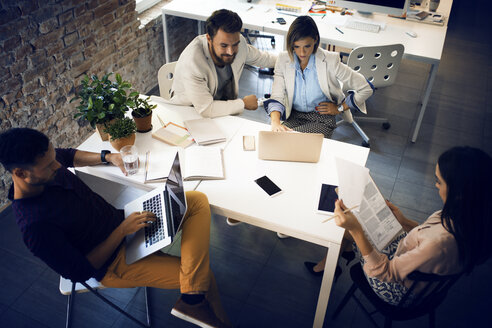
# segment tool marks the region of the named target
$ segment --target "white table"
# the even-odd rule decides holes
[[[380,22],[386,22],[386,28],[378,33],[367,32],[343,28],[344,35],[336,30],[335,26],[343,26],[345,17],[335,13],[328,12],[327,17],[314,16],[320,33],[321,42],[349,48],[354,48],[360,46],[372,46],[399,43],[403,44],[405,48],[404,58],[429,64],[430,69],[424,93],[422,99],[422,104],[412,137],[412,142],[416,141],[436,76],[443,48],[447,30],[447,21],[451,10],[452,0],[442,0],[439,9],[446,17],[446,24],[442,26],[433,25],[393,18],[386,15],[375,14],[372,20]],[[205,21],[214,10],[225,8],[237,12],[243,21],[243,28],[281,35],[286,35],[290,24],[296,17],[278,14],[274,7],[278,0],[261,0],[248,3],[244,0],[217,0],[211,1],[189,0],[175,0],[163,7],[162,12],[164,40],[166,62],[170,62],[168,36],[166,20],[166,16],[175,16],[197,20],[199,34],[202,34],[200,21]],[[304,7],[304,14],[310,6],[310,1],[286,1],[280,2]],[[277,17],[283,17],[288,24],[282,25],[273,22]],[[416,38],[409,37],[404,31],[413,31],[417,34]]]
[[[244,151],[242,147],[243,135],[256,135],[261,130],[271,130],[269,125],[246,120],[225,149],[224,156],[226,180],[212,180],[202,181],[196,189],[207,194],[213,212],[224,216],[233,218],[266,229],[282,233],[303,240],[328,247],[326,263],[315,316],[314,327],[322,327],[330,293],[344,230],[335,225],[333,220],[326,223],[321,223],[327,216],[316,212],[321,183],[339,185],[334,159],[334,155],[364,166],[370,149],[328,139],[324,139],[321,157],[319,163],[302,163],[258,160],[257,151]],[[266,175],[284,191],[278,195],[271,198],[255,184],[254,179]]]
[[[124,176],[118,167],[102,165],[83,167],[76,167],[77,171],[95,176],[122,184],[149,191],[161,185],[160,183],[144,183],[145,177],[145,156],[147,151],[154,153],[162,151],[169,151],[173,147],[153,138],[150,133],[137,133],[135,144],[139,152],[140,167],[136,175],[128,176]],[[157,130],[162,126],[159,120],[158,115],[165,123],[172,122],[183,126],[183,120],[200,118],[202,117],[191,107],[174,105],[167,103],[163,98],[151,96],[151,103],[159,105],[154,110],[152,119],[153,131]],[[94,133],[76,149],[88,151],[99,152],[104,149],[110,150],[116,152],[112,147],[109,141],[102,141],[97,133]],[[228,140],[231,140],[233,136],[239,128],[243,121],[238,121],[233,117],[229,116],[226,116],[215,119],[221,126]],[[195,190],[200,181],[185,181],[184,186],[186,190]],[[213,145],[224,148],[227,146],[227,141]]]
[[[212,210],[217,214],[240,220],[259,227],[286,234],[293,237],[327,247],[327,258],[315,315],[314,328],[322,326],[328,302],[344,231],[332,221],[322,224],[321,221],[327,217],[316,212],[319,191],[322,183],[337,185],[338,180],[333,156],[341,157],[361,165],[365,165],[369,152],[367,148],[327,139],[323,140],[322,152],[318,163],[307,163],[268,161],[258,159],[257,151],[242,151],[242,135],[256,135],[261,130],[270,130],[270,126],[233,116],[214,118],[227,137],[227,141],[218,145],[224,147],[224,165],[226,180],[186,181],[185,190],[198,190],[207,194]],[[160,184],[144,184],[144,170],[140,169],[136,175],[124,176],[117,167],[99,165],[97,166],[76,168],[76,172],[81,172],[141,189],[151,190]],[[153,117],[153,129],[161,128],[157,114],[166,122],[170,121],[179,124],[184,120],[200,117],[192,107],[171,105],[159,97],[151,97],[151,103],[157,104]],[[147,150],[153,152],[168,151],[171,146],[152,138],[150,133],[137,134],[136,143],[139,150],[139,155],[142,165]],[[254,183],[254,179],[267,175],[283,189],[283,193],[271,198]],[[103,149],[112,149],[108,141],[103,142],[95,132],[77,148],[81,150],[97,152]]]

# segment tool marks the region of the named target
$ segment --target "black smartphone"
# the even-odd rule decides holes
[[[323,214],[330,214],[330,215],[334,212],[335,206],[335,202],[338,198],[338,196],[336,190],[337,186],[335,186],[327,184],[322,184],[321,187],[319,200],[318,207],[318,212],[322,213]]]
[[[277,22],[282,25],[285,25],[286,23],[285,19],[281,17],[279,17],[278,19],[277,17]]]
[[[282,192],[282,190],[271,180],[266,176],[264,176],[255,180],[254,180],[270,197],[274,196]]]

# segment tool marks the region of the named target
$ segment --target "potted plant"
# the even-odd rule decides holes
[[[130,108],[132,108],[132,115],[137,127],[137,132],[141,132],[143,133],[148,132],[152,130],[152,111],[157,105],[152,105],[148,103],[150,96],[144,99],[139,97],[137,93],[130,102],[131,103]]]
[[[82,80],[80,90],[71,101],[80,100],[80,103],[77,108],[79,112],[74,115],[74,118],[81,118],[87,120],[92,127],[97,129],[101,136],[102,140],[108,140],[108,136],[102,131],[107,127],[109,122],[117,118],[123,118],[131,102],[131,98],[139,93],[133,92],[127,95],[127,91],[131,88],[131,84],[123,80],[119,74],[115,74],[116,81],[112,81],[108,78],[114,73],[107,73],[100,80],[96,74],[90,77],[86,75]]]
[[[104,132],[108,133],[111,145],[118,151],[125,145],[133,145],[135,141],[136,135],[135,136],[136,128],[136,124],[132,119],[128,117],[119,118],[105,128]]]

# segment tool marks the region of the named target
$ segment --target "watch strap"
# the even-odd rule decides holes
[[[107,150],[102,150],[100,155],[101,157],[101,162],[105,164],[109,164],[109,163],[106,159],[106,155],[111,153],[111,151]]]

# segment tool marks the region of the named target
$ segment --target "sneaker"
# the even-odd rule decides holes
[[[210,306],[209,302],[205,299],[201,302],[197,304],[193,305],[188,304],[183,301],[180,297],[176,303],[171,311],[171,314],[183,320],[204,328],[217,328],[230,327],[223,323],[215,314]]]
[[[240,224],[243,222],[236,220],[235,220],[231,218],[227,218],[226,220],[227,224],[231,226],[235,226]]]
[[[289,238],[290,236],[283,234],[279,232],[277,232],[277,234],[278,238],[283,239]]]

